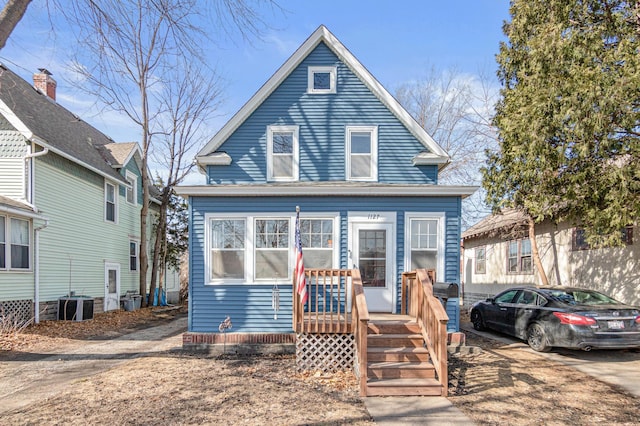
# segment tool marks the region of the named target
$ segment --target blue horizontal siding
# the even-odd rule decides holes
[[[291,332],[291,286],[280,286],[281,304],[278,320],[274,320],[271,305],[272,284],[205,285],[204,254],[204,218],[206,213],[233,213],[252,214],[277,213],[292,214],[298,205],[304,213],[338,212],[340,216],[340,268],[350,268],[347,263],[348,211],[397,212],[396,245],[397,287],[401,282],[400,275],[404,268],[404,214],[410,212],[445,212],[445,276],[443,281],[459,283],[459,245],[460,201],[458,197],[260,197],[190,197],[190,289],[189,330],[199,332],[216,332],[219,324],[227,316],[231,316],[235,332]]]
[[[349,125],[378,125],[378,181],[389,183],[437,183],[437,166],[413,166],[411,160],[417,154],[426,149],[389,110],[325,44],[321,43],[305,59],[239,127],[218,150],[227,152],[233,160],[229,166],[208,166],[209,183],[266,183],[266,131],[268,125],[299,125],[299,181],[345,181],[345,128]],[[333,66],[337,66],[337,94],[307,94],[307,70],[309,66]]]

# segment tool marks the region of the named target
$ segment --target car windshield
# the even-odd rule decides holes
[[[550,290],[546,292],[553,298],[569,305],[601,305],[618,304],[621,303],[599,292],[587,290]]]

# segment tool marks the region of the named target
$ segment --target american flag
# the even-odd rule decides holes
[[[306,285],[306,279],[303,261],[302,247],[300,230],[299,209],[296,214],[295,235],[295,244],[296,258],[294,271],[297,287],[297,291],[300,296],[302,306],[307,302],[308,296]]]

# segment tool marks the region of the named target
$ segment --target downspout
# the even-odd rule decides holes
[[[39,289],[40,285],[39,278],[39,273],[40,269],[39,264],[39,232],[45,228],[49,225],[49,220],[44,218],[44,224],[34,229],[34,244],[35,248],[34,253],[34,295],[35,317],[35,324],[39,323],[40,319],[39,314]]]
[[[34,319],[35,323],[39,323],[40,319],[39,312],[39,290],[40,286],[39,275],[40,270],[39,263],[39,231],[45,228],[49,225],[48,219],[45,219],[44,224],[34,229]],[[34,201],[35,183],[35,169],[31,163],[29,176],[30,178],[28,184],[28,201],[24,203],[28,205],[38,214],[38,209],[35,205]],[[46,155],[50,150],[44,146],[42,151],[29,153],[25,155],[24,159],[25,163],[25,171],[26,169],[27,161],[30,159]],[[35,145],[32,141],[32,146]]]

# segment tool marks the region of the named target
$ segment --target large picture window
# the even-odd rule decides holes
[[[507,263],[507,273],[532,273],[532,266],[531,245],[530,241],[527,237],[526,239],[512,240],[508,242]]]
[[[207,271],[207,282],[211,284],[243,284],[247,283],[270,284],[277,282],[290,282],[293,267],[295,216],[267,215],[257,215],[233,213],[228,216],[213,214],[207,215],[206,222],[207,242],[207,254],[205,260]],[[308,213],[307,217],[300,217],[301,240],[303,249],[305,267],[309,269],[333,269],[338,261],[336,227],[338,219],[337,214],[320,214]]]
[[[269,126],[267,133],[267,178],[271,181],[293,181],[298,180],[298,126]]]
[[[373,181],[377,180],[377,126],[350,126],[346,128],[346,172],[347,180],[362,181]]]
[[[212,279],[245,279],[245,251],[246,221],[243,219],[216,219],[211,221],[211,267],[210,275]]]

